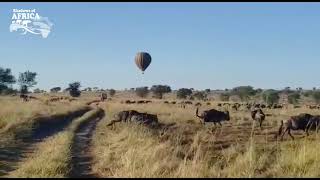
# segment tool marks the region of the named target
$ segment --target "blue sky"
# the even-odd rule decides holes
[[[83,87],[91,86],[120,89],[158,84],[168,84],[174,89],[183,87],[201,89],[209,88],[214,89],[221,89],[244,85],[251,85],[255,87],[281,89],[287,86],[308,88],[319,87],[320,43],[320,3],[123,3],[55,3],[0,3],[0,67],[11,68],[16,77],[21,72],[28,70],[38,72],[38,88],[47,89],[56,86],[66,87],[71,81],[80,81]],[[22,35],[17,32],[9,32],[12,14],[12,9],[36,9],[40,16],[48,17],[54,24],[48,38],[44,39],[37,35],[30,34]],[[152,57],[152,62],[143,76],[134,63],[134,57],[137,51],[148,51]]]

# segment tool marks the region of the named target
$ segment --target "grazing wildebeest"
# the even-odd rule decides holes
[[[206,122],[213,122],[215,126],[217,122],[221,126],[223,125],[220,122],[225,120],[228,121],[230,120],[229,110],[224,112],[213,109],[207,110],[202,112],[201,115],[198,115],[198,107],[196,110],[196,116],[200,118],[203,125]]]
[[[172,101],[171,104],[176,104],[176,102],[174,101]]]
[[[251,116],[254,121],[258,121],[260,126],[260,129],[262,129],[262,123],[265,119],[265,115],[261,109],[259,108],[254,108],[251,112]]]
[[[281,140],[283,140],[283,137],[287,131],[288,133],[293,140],[294,140],[294,138],[291,133],[291,130],[304,130],[308,137],[309,133],[308,132],[309,129],[315,129],[319,127],[320,120],[320,116],[312,116],[311,114],[305,113],[303,113],[296,116],[293,116],[286,120],[285,121],[281,120],[281,124],[279,128],[278,135],[280,136],[281,134]],[[284,131],[283,133],[283,129],[284,127]]]
[[[126,122],[137,122],[142,123],[146,125],[148,125],[152,123],[158,123],[158,120],[157,115],[150,114],[146,113],[141,113],[137,111],[133,110],[129,110],[127,111],[122,111],[115,115],[113,120],[106,126],[110,126],[117,122],[121,122],[119,121]]]
[[[165,104],[169,104],[169,102],[168,101],[164,101]]]

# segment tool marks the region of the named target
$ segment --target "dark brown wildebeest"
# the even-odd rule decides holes
[[[222,126],[221,121],[229,121],[230,119],[229,111],[226,111],[224,112],[213,109],[207,110],[202,112],[201,115],[198,115],[198,107],[196,110],[196,116],[200,118],[202,120],[200,120],[204,125],[207,122],[213,122],[215,126],[217,122],[221,126]]]
[[[293,116],[286,120],[285,121],[281,120],[281,124],[279,128],[278,135],[279,137],[281,134],[281,140],[283,140],[283,137],[287,131],[288,133],[293,140],[294,140],[294,138],[291,133],[291,130],[304,130],[308,137],[309,135],[308,130],[312,130],[317,129],[317,131],[318,131],[320,120],[320,116],[312,116],[311,114],[305,113],[303,113],[296,116]],[[284,127],[284,131],[283,133],[283,129]]]
[[[209,102],[205,103],[208,105],[211,105],[211,103]]]
[[[176,102],[174,101],[172,101],[171,104],[176,104]]]
[[[27,102],[28,100],[28,95],[22,94],[20,94],[20,98],[22,98],[24,102]]]
[[[195,106],[199,106],[203,105],[199,102],[195,104]]]
[[[169,104],[169,102],[168,101],[164,101],[165,104]]]
[[[183,103],[188,104],[194,104],[190,101],[186,101]]]
[[[265,115],[261,109],[259,108],[254,108],[251,112],[251,116],[253,120],[259,122],[260,129],[262,129],[262,123],[265,119]]]
[[[126,111],[122,111],[118,113],[114,116],[114,119],[106,126],[110,126],[117,122],[138,122],[143,124],[148,125],[152,123],[158,123],[158,120],[157,115],[150,114],[146,113],[141,113],[137,111],[133,110],[130,110]]]

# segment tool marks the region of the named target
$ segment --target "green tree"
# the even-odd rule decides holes
[[[74,83],[70,83],[68,88],[65,90],[69,91],[70,96],[74,97],[78,97],[82,94],[81,93],[80,89],[79,89],[81,85],[80,82],[72,82]]]
[[[164,85],[153,85],[150,90],[151,91],[152,91],[155,96],[156,97],[160,99],[162,99],[163,95],[163,94],[171,92],[171,90],[170,86]]]
[[[149,92],[149,91],[148,87],[139,87],[135,89],[135,92],[137,96],[143,98],[147,96]]]
[[[15,83],[16,82],[15,78],[11,73],[11,69],[4,69],[0,67],[0,93],[1,93],[5,90],[9,88],[8,86]]]
[[[109,93],[111,97],[115,95],[116,93],[117,92],[113,89],[111,89],[110,88]]]
[[[178,90],[177,93],[177,98],[180,99],[186,99],[188,95],[189,97],[192,93],[191,89],[186,88],[182,88]]]
[[[21,74],[20,72],[18,82],[20,86],[20,92],[21,94],[25,94],[28,93],[28,88],[32,87],[37,84],[36,80],[35,80],[37,73],[28,71],[22,73]]]
[[[270,89],[268,90],[267,90],[262,93],[262,97],[264,101],[268,104],[271,104],[278,103],[279,99],[280,99],[279,92],[275,90],[271,89]]]

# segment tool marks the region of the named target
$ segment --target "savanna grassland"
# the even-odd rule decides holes
[[[127,99],[138,99],[127,94],[123,96],[119,93],[115,96],[103,102],[86,105],[86,102],[99,99],[98,94],[85,94],[73,101],[46,102],[47,97],[39,94],[39,100],[32,100],[28,102],[23,102],[17,97],[6,96],[0,97],[1,108],[0,113],[1,132],[0,159],[1,176],[8,177],[146,177],[319,177],[320,140],[317,133],[313,132],[307,137],[301,131],[293,132],[295,140],[286,135],[283,142],[274,137],[278,130],[280,120],[283,120],[300,113],[320,114],[320,109],[309,109],[302,106],[298,108],[267,109],[263,110],[267,117],[263,124],[262,130],[252,121],[249,110],[242,108],[238,110],[229,109],[231,120],[222,122],[222,126],[210,124],[202,125],[195,114],[196,108],[194,104],[198,102],[203,103],[199,108],[200,112],[213,108],[220,110],[225,109],[217,106],[217,101],[196,101],[184,108],[177,104],[166,104],[161,100],[149,98],[153,102],[146,104],[126,104],[122,102]],[[161,125],[153,128],[132,123],[117,123],[112,127],[106,126],[117,112],[129,109],[156,114]],[[40,129],[36,137],[32,135],[33,130],[43,128],[47,130],[54,127],[54,125],[34,127],[38,116],[52,117],[40,121],[49,121],[53,119],[59,124],[67,119],[57,114],[67,115],[83,107],[83,112],[70,117],[71,122],[43,137]],[[78,154],[76,143],[80,139],[81,133],[85,135],[85,154]],[[90,131],[89,125],[95,118],[100,118],[92,132],[85,134]],[[205,104],[210,102],[210,106]],[[81,168],[79,164],[83,164]]]

